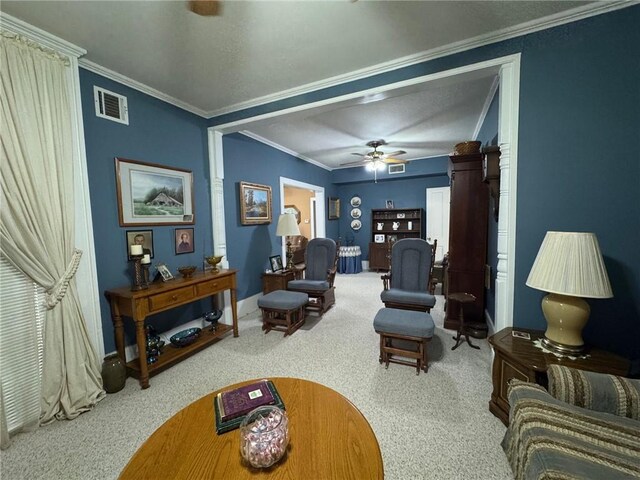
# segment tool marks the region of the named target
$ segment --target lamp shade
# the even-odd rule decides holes
[[[577,297],[594,298],[611,298],[613,294],[597,239],[594,233],[548,231],[545,236],[526,282],[527,286],[547,292]]]
[[[296,236],[301,234],[299,229],[295,215],[291,213],[284,213],[279,216],[276,233],[277,236]]]

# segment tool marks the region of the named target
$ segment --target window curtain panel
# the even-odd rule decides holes
[[[89,339],[73,276],[81,259],[81,251],[74,248],[73,140],[70,109],[71,73],[68,59],[21,36],[3,32],[0,37],[1,90],[0,97],[2,160],[0,164],[1,182],[1,208],[0,247],[7,260],[46,291],[47,312],[45,323],[40,425],[58,419],[72,419],[92,408],[105,396],[98,359]]]

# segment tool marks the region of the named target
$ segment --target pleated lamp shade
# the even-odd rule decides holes
[[[611,298],[613,294],[597,239],[594,233],[549,231],[546,234],[525,285],[546,292],[587,298]]]
[[[295,215],[290,213],[284,213],[279,216],[276,233],[277,236],[296,236],[301,234],[299,229]]]
[[[555,353],[566,355],[577,355],[582,353],[585,348],[581,333],[588,320],[591,308],[583,298],[609,298],[613,295],[597,239],[594,233],[570,232],[557,232],[549,231],[545,236],[526,283],[530,287],[549,293],[542,299],[542,310],[547,322],[547,329],[542,342],[542,346]]]

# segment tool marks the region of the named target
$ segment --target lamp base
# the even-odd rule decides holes
[[[553,341],[545,337],[546,338],[541,339],[541,343],[544,348],[554,353],[571,356],[580,355],[585,352],[585,348],[584,344],[580,346],[576,346],[564,345]]]
[[[566,295],[550,293],[542,299],[542,308],[547,324],[547,328],[542,344],[551,351],[563,354],[578,354],[584,351],[584,344],[581,333],[588,320],[590,309],[588,303],[583,299]]]

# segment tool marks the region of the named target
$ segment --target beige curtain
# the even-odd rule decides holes
[[[73,145],[69,96],[71,79],[68,59],[21,37],[4,32],[0,37],[0,71],[1,85],[0,98],[2,159],[0,163],[1,183],[1,249],[8,261],[47,291],[47,313],[45,325],[44,358],[40,423],[44,424],[57,419],[71,419],[92,408],[104,395],[98,360],[89,339],[77,297],[74,276],[82,254],[74,248]]]

